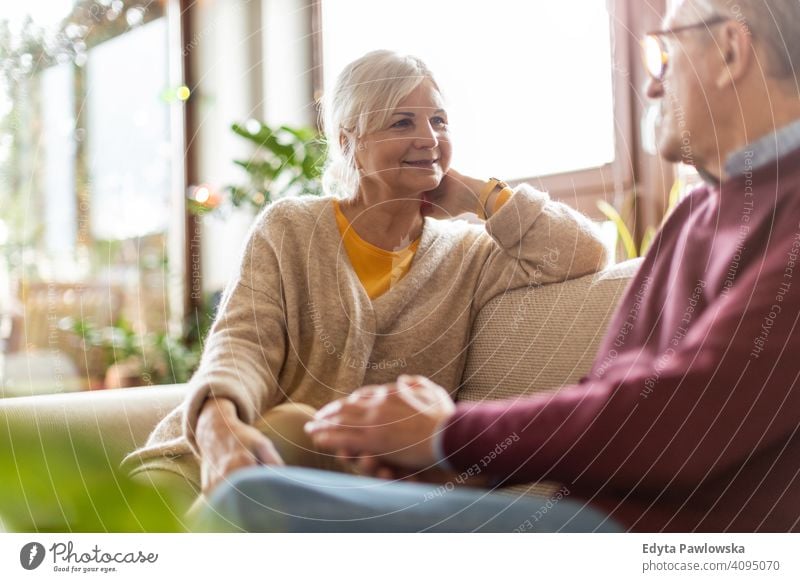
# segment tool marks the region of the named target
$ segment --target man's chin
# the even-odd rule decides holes
[[[675,143],[668,141],[661,140],[657,142],[657,150],[660,157],[665,161],[671,163],[683,163],[685,162],[682,150],[679,143]]]

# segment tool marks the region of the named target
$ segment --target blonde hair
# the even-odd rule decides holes
[[[421,59],[387,50],[377,50],[368,53],[346,66],[339,75],[332,91],[326,92],[321,113],[325,130],[328,147],[328,158],[323,176],[323,186],[326,192],[342,197],[352,197],[357,190],[359,177],[355,161],[356,139],[385,126],[398,104],[424,81],[429,80],[438,88],[431,72]]]

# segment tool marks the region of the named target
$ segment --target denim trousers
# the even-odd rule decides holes
[[[539,497],[501,493],[447,483],[440,485],[386,480],[302,467],[260,466],[239,470],[215,490],[197,519],[197,529],[207,531],[291,532],[620,532],[625,528],[583,501],[564,496]]]

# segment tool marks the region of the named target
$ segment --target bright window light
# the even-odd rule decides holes
[[[418,55],[431,67],[443,91],[449,115],[454,148],[454,165],[464,172],[510,179],[545,175],[601,166],[615,160],[610,20],[604,0],[561,0],[557,2],[522,2],[518,0],[435,0],[406,0],[392,9],[388,3],[371,0],[322,0],[324,85],[332,88],[337,74],[346,64],[369,51],[382,48]]]
[[[101,240],[125,239],[166,231],[170,214],[169,115],[168,105],[161,96],[168,81],[166,56],[168,39],[166,18],[160,18],[98,45],[90,50],[87,68],[87,107],[90,178],[93,184],[92,235]]]

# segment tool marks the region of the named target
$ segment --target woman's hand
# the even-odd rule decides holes
[[[450,168],[437,188],[423,194],[422,214],[440,219],[451,219],[466,213],[476,213],[478,207],[480,194],[488,187],[488,181],[467,177]]]
[[[409,469],[427,468],[438,462],[432,444],[437,429],[453,415],[456,407],[447,391],[424,377],[403,375],[393,384],[360,388],[346,398],[331,403],[322,408],[306,426],[306,430],[318,448],[335,453],[341,457],[356,457],[375,456],[383,463]]]
[[[210,398],[205,404],[199,416],[196,430],[198,447],[201,453],[201,481],[203,493],[207,495],[232,472],[238,469],[259,464],[283,465],[284,463],[271,441],[257,429],[241,421],[237,416],[235,406],[231,400]]]

